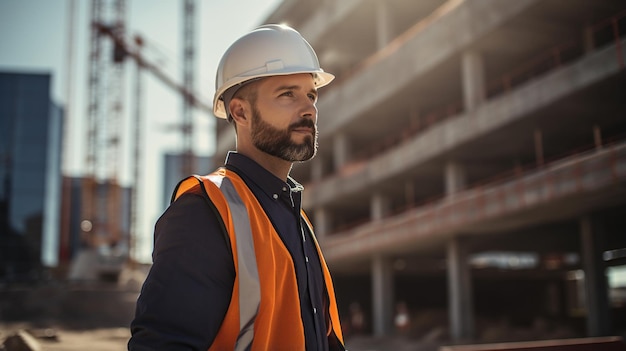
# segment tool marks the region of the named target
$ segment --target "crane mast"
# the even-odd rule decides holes
[[[183,29],[183,85],[187,93],[190,92],[194,91],[195,51],[195,0],[185,0],[183,6]],[[193,149],[193,98],[189,93],[183,94],[182,123],[181,125],[183,142],[181,175],[185,176],[190,175],[195,171],[195,159]]]
[[[88,81],[87,133],[86,138],[85,173],[83,178],[81,235],[83,244],[88,248],[107,250],[119,244],[122,237],[120,229],[120,209],[121,197],[118,176],[121,156],[120,147],[124,89],[124,51],[112,43],[103,41],[101,33],[97,28],[91,28]],[[99,23],[106,23],[116,35],[123,36],[125,31],[126,9],[125,0],[93,0],[91,7],[91,21]]]

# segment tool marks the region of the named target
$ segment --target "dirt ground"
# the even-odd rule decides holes
[[[43,329],[34,328],[27,323],[16,323],[14,324],[0,324],[0,351],[13,351],[9,349],[4,350],[1,346],[5,339],[21,330],[25,330],[32,336],[41,351],[108,351],[127,350],[127,343],[130,336],[129,328],[103,328],[83,330],[55,329],[51,328]],[[363,336],[346,339],[347,346],[350,351],[436,351],[439,345],[420,342],[420,343],[400,338],[378,339]]]
[[[147,270],[145,268],[132,271],[128,270],[123,271],[117,282],[70,282],[63,280],[50,280],[36,284],[4,286],[0,286],[0,351],[13,351],[1,348],[7,338],[21,330],[26,331],[39,346],[39,351],[71,351],[75,350],[106,351],[126,350],[130,334],[129,326],[133,316],[137,298]]]
[[[130,336],[129,328],[104,328],[84,330],[52,329],[34,329],[26,323],[17,324],[0,324],[0,345],[9,336],[20,330],[27,330],[34,338],[40,347],[39,351],[108,351],[127,350],[127,343]],[[437,351],[439,345],[428,343],[420,343],[400,338],[378,339],[363,336],[350,338],[345,342],[350,351]],[[0,346],[0,351],[12,351],[11,349],[5,350]]]
[[[40,329],[34,328],[27,323],[18,323],[14,324],[0,324],[0,345],[10,336],[15,334],[20,330],[26,330],[33,338],[42,351],[82,351],[86,350],[93,351],[106,351],[127,350],[126,346],[130,335],[129,328],[106,328],[82,330],[57,329],[53,328]],[[0,349],[4,351],[1,345]],[[5,351],[11,351],[10,348]]]

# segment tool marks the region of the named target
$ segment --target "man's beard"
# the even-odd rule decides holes
[[[253,145],[263,152],[290,162],[297,162],[310,160],[316,154],[317,148],[317,131],[315,123],[311,119],[305,118],[297,123],[291,125],[285,130],[278,129],[263,120],[259,111],[254,107],[252,113],[252,139]],[[291,133],[296,129],[302,127],[306,127],[310,128],[314,131],[312,135],[306,136],[304,141],[300,144],[291,140]]]

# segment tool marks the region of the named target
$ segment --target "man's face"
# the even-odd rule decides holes
[[[253,107],[251,133],[252,141],[255,147],[266,153],[290,162],[307,161],[315,155],[317,148],[317,130],[316,126],[317,110],[315,104],[317,100],[317,94],[313,79],[310,73],[284,76],[276,76],[263,79],[257,88],[257,100]]]

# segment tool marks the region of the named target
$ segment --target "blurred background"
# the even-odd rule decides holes
[[[81,349],[87,341],[93,350],[124,349],[137,295],[151,262],[153,224],[166,207],[175,184],[186,175],[211,173],[235,147],[233,127],[211,115],[215,72],[223,51],[238,37],[263,23],[285,23],[297,29],[314,47],[324,69],[338,76],[334,83],[320,91],[319,111],[320,149],[314,161],[295,165],[291,175],[305,186],[304,205],[314,224],[335,282],[344,333],[350,350],[435,350],[446,345],[626,336],[626,4],[620,0],[419,0],[235,0],[231,1],[63,0],[0,0],[0,340],[32,338],[50,350]]]

